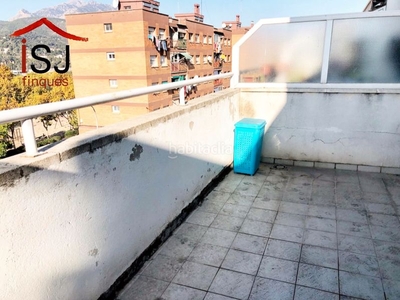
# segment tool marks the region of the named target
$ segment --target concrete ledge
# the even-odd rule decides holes
[[[357,165],[345,164],[336,164],[336,169],[340,170],[344,170],[357,171]]]
[[[302,161],[294,161],[294,166],[305,167],[314,167],[314,162]]]
[[[319,162],[315,162],[315,167],[318,168],[334,169],[335,169],[335,164],[333,163],[327,163]]]
[[[0,186],[13,186],[15,181],[27,176],[37,171],[42,170],[55,163],[59,163],[80,155],[87,152],[91,153],[108,145],[117,142],[134,134],[148,129],[180,116],[213,104],[239,93],[238,89],[226,89],[217,93],[209,94],[189,101],[187,105],[183,106],[173,106],[159,110],[140,116],[95,130],[84,133],[53,145],[46,146],[46,151],[35,157],[29,157],[24,154],[17,155],[0,160]]]
[[[358,167],[358,171],[365,172],[369,172],[380,173],[381,171],[381,167],[369,166],[365,166],[359,165]]]

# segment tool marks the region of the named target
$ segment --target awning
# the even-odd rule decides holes
[[[192,59],[192,56],[188,53],[177,53],[174,55],[180,55],[184,57],[185,59],[190,60]]]

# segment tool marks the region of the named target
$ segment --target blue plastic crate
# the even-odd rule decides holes
[[[234,156],[233,158],[234,172],[251,175],[255,174],[260,164],[262,145],[266,121],[261,119],[244,118],[235,124],[234,143]]]

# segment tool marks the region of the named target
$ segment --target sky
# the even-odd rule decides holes
[[[210,24],[220,28],[223,21],[235,21],[236,15],[240,15],[242,26],[246,26],[250,25],[251,21],[257,22],[261,19],[269,18],[320,15],[356,12],[361,12],[369,0],[191,0],[158,0],[160,3],[160,12],[172,16],[176,13],[189,12],[193,12],[193,4],[196,3],[200,4],[201,13],[205,16],[204,23]],[[0,20],[8,20],[17,14],[18,10],[25,9],[30,12],[34,12],[42,8],[54,6],[71,0],[42,0],[38,1],[26,0],[3,0],[0,15]],[[113,0],[95,0],[99,3],[112,4]],[[92,1],[90,0],[83,0],[86,2]]]

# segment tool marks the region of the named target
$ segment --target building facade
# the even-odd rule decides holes
[[[218,29],[211,25],[203,23],[204,17],[200,12],[200,6],[195,4],[193,13],[177,14],[173,17],[159,12],[160,2],[149,0],[119,0],[118,11],[66,15],[67,31],[88,38],[88,42],[70,41],[71,61],[76,98],[82,97],[183,80],[231,71],[232,32],[229,28]],[[111,124],[169,106],[179,99],[179,89],[114,102],[89,108],[79,109],[79,121],[80,133]],[[214,80],[216,81],[185,87],[186,101],[229,87],[229,80]]]

